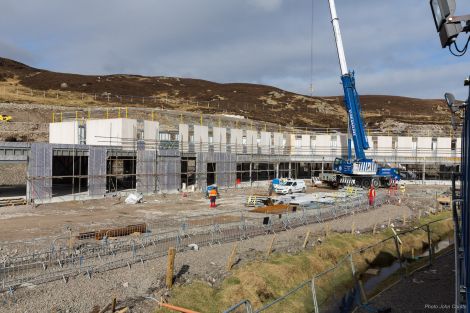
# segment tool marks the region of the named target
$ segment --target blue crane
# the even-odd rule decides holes
[[[366,152],[369,148],[369,145],[362,117],[361,107],[357,90],[356,90],[354,73],[348,70],[336,8],[334,0],[329,0],[331,18],[336,44],[341,74],[341,81],[343,86],[344,96],[344,102],[348,116],[348,126],[351,133],[356,159],[352,160],[351,151],[351,141],[348,137],[348,160],[336,158],[333,168],[338,174],[324,174],[322,180],[332,185],[337,186],[343,181],[348,182],[354,181],[355,184],[368,188],[371,184],[378,188],[382,184],[388,185],[392,179],[399,180],[399,175],[398,170],[393,168],[380,168],[375,161],[366,157]]]

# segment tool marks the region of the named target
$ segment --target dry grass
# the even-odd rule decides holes
[[[0,81],[0,101],[18,103],[38,103],[47,105],[68,106],[80,107],[104,105],[105,103],[99,101],[95,101],[93,97],[87,94],[82,93],[57,90],[53,90],[43,91],[35,90],[25,87],[20,84],[18,79],[9,79],[5,81]]]
[[[232,276],[224,280],[220,287],[214,288],[202,282],[176,287],[172,293],[171,303],[203,312],[218,312],[223,308],[227,308],[243,299],[249,299],[255,308],[259,307],[281,296],[301,282],[338,264],[338,268],[316,280],[318,303],[324,302],[332,292],[339,292],[343,289],[349,287],[353,281],[349,259],[337,264],[349,252],[364,249],[362,253],[354,253],[354,262],[356,270],[363,271],[375,260],[378,255],[396,257],[395,242],[391,240],[378,244],[377,243],[393,235],[390,229],[375,235],[369,234],[363,234],[356,236],[349,234],[333,234],[312,251],[302,252],[296,255],[282,254],[274,254],[268,261],[262,260],[257,260],[233,271]],[[312,310],[311,296],[308,285],[293,296],[271,308],[269,312],[308,312]],[[403,249],[404,254],[409,254],[412,247],[418,251],[423,248],[423,243],[427,242],[427,234],[423,231],[418,231],[400,236],[404,244]],[[452,229],[452,220],[435,223],[431,227],[433,234],[433,240],[443,240]],[[450,211],[421,219],[418,224],[423,224],[440,219],[450,217]],[[157,312],[167,312],[162,310]]]

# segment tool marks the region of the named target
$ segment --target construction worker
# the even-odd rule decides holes
[[[398,180],[392,179],[390,181],[390,186],[388,192],[389,196],[395,196],[397,191],[398,186],[397,181]]]
[[[271,197],[273,193],[274,188],[273,186],[273,182],[270,182],[268,189],[268,193],[269,197]]]
[[[211,208],[215,208],[216,206],[217,191],[216,188],[212,188],[209,192],[210,206]]]
[[[375,189],[373,185],[371,185],[371,188],[370,186],[368,194],[369,200],[369,206],[374,206],[375,201],[376,193]]]

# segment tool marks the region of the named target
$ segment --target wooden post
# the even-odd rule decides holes
[[[429,224],[427,225],[426,226],[428,240],[429,254],[429,263],[430,267],[432,265],[433,253],[432,241],[431,237],[431,233]]]
[[[229,257],[227,264],[227,271],[230,271],[233,265],[235,256],[236,254],[238,243],[235,243],[232,249],[232,251]]]
[[[52,115],[52,123],[56,122],[55,121],[55,112],[53,112]]]
[[[175,258],[176,250],[174,247],[170,247],[168,251],[167,267],[166,276],[166,287],[171,290],[173,283],[174,263]]]
[[[358,282],[360,290],[360,292],[362,300],[362,304],[367,304],[368,302],[367,296],[365,291],[364,288],[362,280],[359,279]]]
[[[354,235],[355,233],[355,223],[353,220],[351,227],[351,234]]]
[[[400,268],[401,270],[403,266],[402,263],[402,256],[400,252],[400,245],[398,237],[395,232],[393,228],[392,229],[392,230],[394,233],[395,234],[394,239],[396,249],[397,257],[399,261]]]
[[[111,312],[114,313],[116,309],[117,300],[115,297],[112,302],[112,305]]]
[[[60,120],[62,123],[63,119],[63,114],[64,113],[60,112]]]
[[[329,236],[330,226],[331,225],[327,224],[325,226],[325,238],[327,238]]]
[[[303,244],[303,248],[305,249],[308,243],[308,240],[311,232],[309,230],[306,234],[305,239]]]
[[[375,222],[373,229],[373,235],[377,234],[376,233],[376,229],[377,225]]]
[[[391,223],[391,218],[389,218],[388,221],[388,227],[390,227]]]
[[[411,258],[414,259],[415,257],[414,248],[411,248]]]
[[[128,107],[125,107],[125,118],[128,118]]]
[[[106,119],[110,118],[109,117],[109,108],[106,108]]]
[[[418,220],[421,219],[421,209],[419,209],[418,212]]]
[[[267,257],[269,257],[271,255],[273,246],[276,236],[277,235],[273,235],[273,236],[267,251]]]

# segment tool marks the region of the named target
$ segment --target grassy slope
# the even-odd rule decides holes
[[[268,260],[256,260],[247,265],[233,271],[232,275],[225,280],[220,287],[214,288],[203,282],[195,282],[188,285],[180,286],[173,289],[170,303],[202,312],[218,312],[244,299],[249,299],[256,309],[282,295],[302,282],[323,271],[334,266],[347,252],[367,247],[391,236],[391,231],[387,230],[376,235],[364,234],[354,236],[350,234],[332,234],[319,246],[312,251],[306,251],[296,255],[280,254],[275,254]],[[316,281],[318,299],[320,304],[335,290],[337,291],[351,283],[350,262],[344,262],[339,269],[324,276]],[[275,305],[269,312],[307,312],[312,310],[309,291],[306,287],[303,290],[285,301]],[[367,268],[367,263],[375,259],[377,255],[396,255],[393,240],[389,240],[385,244],[381,244],[360,254],[355,254],[354,261],[356,268],[359,272]],[[420,250],[427,239],[425,231],[420,231],[400,236],[404,244],[403,253],[408,256],[411,249]],[[452,230],[452,221],[448,220],[432,225],[433,241],[440,240]],[[421,219],[419,224],[424,224],[434,220],[450,217],[450,212],[445,212],[440,214]],[[168,312],[163,309],[156,312]]]

